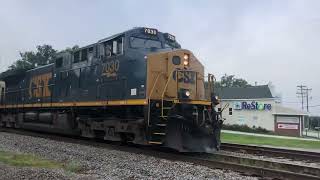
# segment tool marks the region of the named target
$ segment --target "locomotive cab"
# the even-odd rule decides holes
[[[150,111],[149,124],[151,134],[149,143],[154,144],[164,144],[164,145],[180,151],[205,152],[211,152],[219,149],[220,143],[219,134],[222,122],[214,111],[213,105],[207,94],[213,94],[213,76],[210,74],[208,80],[209,92],[205,92],[205,82],[204,67],[194,55],[188,50],[179,49],[171,51],[152,53],[147,56],[147,96],[149,100]]]

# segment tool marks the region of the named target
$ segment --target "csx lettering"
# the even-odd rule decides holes
[[[188,83],[193,84],[195,83],[195,72],[185,71],[177,71],[179,72],[175,72],[173,75],[173,79],[176,80],[176,75],[178,75],[178,82]]]
[[[51,95],[51,91],[49,88],[49,81],[52,77],[52,73],[48,73],[46,74],[45,74],[34,76],[30,79],[29,90],[29,96],[32,97],[38,97],[36,98],[43,97],[50,97]]]

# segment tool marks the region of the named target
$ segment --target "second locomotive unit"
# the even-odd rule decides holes
[[[219,149],[220,143],[220,131],[222,122],[219,115],[215,112],[214,107],[217,103],[213,90],[214,79],[212,75],[204,76],[204,67],[194,55],[188,50],[182,49],[173,35],[149,28],[135,28],[115,35],[74,51],[59,53],[55,59],[54,63],[32,69],[25,72],[14,73],[3,77],[0,83],[1,102],[0,109],[0,125],[10,127],[66,134],[70,134],[93,138],[101,138],[106,140],[131,142],[136,144],[164,146],[185,152],[210,152]]]

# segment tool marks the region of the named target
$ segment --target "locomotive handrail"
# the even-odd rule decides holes
[[[150,99],[151,95],[152,95],[157,82],[161,74],[165,74],[162,72],[158,73],[158,74],[152,88],[150,92],[149,98],[147,99]]]
[[[176,72],[177,88],[177,92],[178,90],[178,81],[179,83],[178,78],[178,71],[177,69],[173,69],[170,74],[167,81],[162,93],[161,100],[161,116],[163,116],[163,112],[164,108],[163,110],[164,100],[164,96],[168,85],[171,79],[170,77],[172,77],[174,71],[175,72]]]
[[[149,105],[148,110],[148,122],[147,123],[149,127],[150,117],[150,105],[151,95],[152,95],[157,82],[161,74],[163,74],[163,72],[162,72],[158,73],[158,74],[152,88],[150,92],[150,94],[148,98],[148,107]]]
[[[176,70],[178,69],[173,69],[170,74],[168,79],[163,90],[161,98],[162,100],[164,96],[168,85],[171,79],[170,77],[172,77],[173,73],[174,72],[176,71],[177,74],[178,70],[177,72]],[[176,78],[177,80],[177,75]],[[178,83],[178,80],[177,81]]]

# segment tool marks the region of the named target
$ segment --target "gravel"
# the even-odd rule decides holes
[[[77,173],[73,173],[60,169],[49,169],[26,167],[16,167],[0,164],[0,179],[87,179],[222,179],[247,180],[259,179],[255,177],[244,176],[236,172],[225,170],[207,168],[207,167],[179,161],[172,161],[145,155],[104,148],[94,147],[87,145],[58,141],[47,139],[2,132],[0,132],[0,150],[17,152],[22,153],[31,153],[47,159],[63,162],[71,162],[79,164],[82,170]]]

